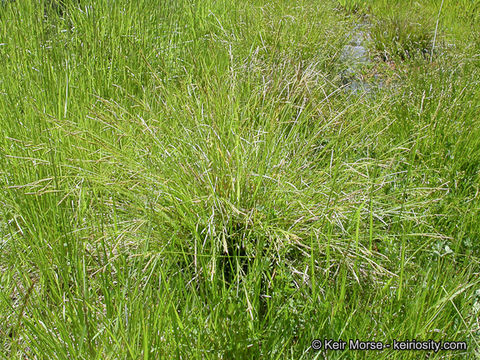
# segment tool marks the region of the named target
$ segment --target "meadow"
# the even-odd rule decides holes
[[[476,0],[277,0],[134,0],[3,0],[0,7],[0,359],[474,359],[480,356],[480,2]],[[465,341],[467,349],[431,351],[353,351],[313,350],[313,339],[372,340],[390,343],[395,340]],[[366,24],[368,60],[347,77],[348,62],[342,54],[358,24]],[[350,91],[352,77],[370,86],[362,91]]]

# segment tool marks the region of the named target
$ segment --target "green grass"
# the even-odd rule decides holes
[[[305,1],[215,1],[85,0],[61,2],[25,0],[0,4],[0,187],[0,357],[7,359],[147,359],[170,358],[360,359],[475,358],[480,347],[480,117],[479,17],[475,15],[476,2],[466,2],[462,13],[458,13],[459,2],[416,2],[414,11],[398,1]],[[341,85],[342,48],[348,41],[348,32],[362,17],[372,24],[372,56],[375,69],[388,79],[387,84],[367,96],[351,94]],[[466,341],[467,351],[418,352],[414,351],[314,351],[309,345],[313,339]]]

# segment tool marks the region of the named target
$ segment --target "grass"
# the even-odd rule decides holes
[[[480,159],[478,19],[474,12],[455,15],[456,2],[446,0],[440,13],[439,2],[416,3],[417,21],[434,27],[410,27],[409,12],[403,2],[367,1],[340,5],[334,1],[149,1],[67,0],[60,6],[45,1],[4,2],[0,7],[1,28],[0,129],[0,206],[0,354],[6,359],[128,359],[191,358],[361,359],[474,358],[479,355],[480,261]],[[351,94],[340,86],[341,51],[359,15],[374,23],[372,41],[390,56],[374,59],[395,81],[367,96]],[[468,350],[431,352],[385,350],[380,352],[345,351],[315,352],[309,345],[316,338],[375,340],[380,341],[407,340],[466,341]],[[402,56],[420,51],[428,56]],[[435,52],[430,48],[436,31]]]

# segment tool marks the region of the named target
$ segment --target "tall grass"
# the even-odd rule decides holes
[[[430,58],[396,58],[395,86],[383,87],[370,96],[348,94],[340,85],[341,51],[356,18],[339,13],[337,2],[311,1],[108,1],[66,1],[60,6],[29,0],[2,4],[0,10],[2,75],[0,79],[1,162],[0,353],[8,359],[296,358],[321,358],[324,354],[309,348],[312,339],[419,340],[467,341],[468,351],[430,353],[431,357],[474,357],[478,348],[479,198],[480,162],[478,84],[480,76],[474,48],[465,42],[474,27],[448,35],[459,42]],[[373,353],[329,352],[328,358],[417,359],[419,352],[382,351]],[[439,44],[447,37],[440,21]],[[372,5],[375,16],[386,15]]]

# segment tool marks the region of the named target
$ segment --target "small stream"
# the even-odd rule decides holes
[[[342,84],[347,92],[357,95],[363,93],[371,93],[377,88],[383,87],[383,83],[377,74],[373,75],[373,79],[366,81],[362,73],[368,65],[373,63],[368,50],[368,43],[372,41],[369,29],[370,24],[366,22],[358,23],[348,35],[349,39],[349,43],[343,47],[340,59],[346,66],[346,69],[341,73]]]

